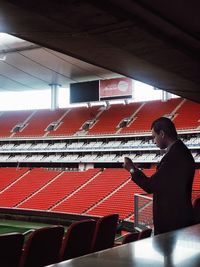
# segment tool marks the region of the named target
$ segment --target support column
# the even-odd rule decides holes
[[[59,87],[61,87],[61,85],[56,83],[53,83],[48,85],[51,86],[51,109],[53,110],[58,109],[58,99]]]

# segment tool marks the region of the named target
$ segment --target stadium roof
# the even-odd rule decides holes
[[[90,64],[62,53],[49,49],[4,33],[0,35],[0,91],[21,91],[38,89],[42,90],[45,89],[49,89],[51,85],[55,85],[57,84],[65,88],[69,86],[69,83],[103,79],[107,79],[115,77],[120,77],[120,75],[102,68]]]
[[[67,61],[72,57],[100,67],[100,69],[86,64],[90,70],[87,79],[93,79],[91,73],[100,78],[110,77],[113,72],[150,84],[156,87],[192,100],[200,102],[200,77],[199,73],[200,67],[200,42],[199,38],[200,28],[200,19],[199,15],[200,5],[199,0],[189,1],[132,0],[104,0],[98,1],[87,0],[83,1],[73,0],[61,0],[57,1],[49,0],[38,1],[16,0],[1,0],[0,27],[0,32],[5,32],[16,36],[27,41],[36,43],[39,47],[20,52],[20,54],[37,53],[38,59],[49,60],[56,54],[55,69],[51,70],[56,80],[62,66],[57,63],[60,57]],[[18,63],[19,52],[6,69],[4,64],[0,65],[0,78],[3,86],[7,71],[11,68],[14,61]],[[71,67],[71,76],[62,78],[77,80],[81,79],[81,75],[87,76],[87,72],[78,71],[74,74]],[[18,78],[23,83],[27,77],[24,73],[14,71],[12,76],[13,82]],[[74,58],[72,64],[80,65]],[[32,44],[25,43],[26,48]],[[37,83],[31,82],[36,88]],[[13,66],[20,69],[20,59],[18,67]],[[110,70],[106,73],[103,69]],[[64,56],[56,52],[62,52]],[[27,63],[26,68],[31,66]]]

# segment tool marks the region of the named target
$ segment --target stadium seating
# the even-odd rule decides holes
[[[16,206],[27,198],[32,194],[43,187],[44,186],[59,172],[55,171],[48,171],[47,169],[43,168],[36,168],[31,170],[24,175],[22,176],[9,186],[3,190],[0,194],[0,202],[1,207],[12,207]]]
[[[117,128],[118,125],[122,119],[132,116],[137,109],[138,109],[141,104],[142,103],[131,103],[133,104],[125,105],[113,105],[103,111],[99,117],[97,122],[88,132],[88,134],[92,135],[101,134],[112,134],[116,133],[119,128]]]
[[[197,198],[200,194],[200,169],[196,169],[195,172],[195,174],[193,184],[192,199],[193,200]]]
[[[107,108],[103,107],[75,108],[52,111],[47,110],[41,111],[1,112],[0,119],[2,126],[0,132],[2,139],[0,146],[1,151],[0,162],[7,164],[29,163],[34,164],[38,162],[45,164],[52,162],[61,163],[71,162],[80,164],[81,168],[91,164],[90,169],[97,162],[102,164],[107,163],[122,163],[125,155],[130,156],[134,162],[150,162],[155,164],[163,157],[150,139],[150,132],[141,134],[142,131],[150,131],[150,125],[153,119],[163,115],[170,115],[179,130],[187,129],[193,134],[183,134],[183,140],[191,149],[196,162],[200,162],[199,144],[200,140],[197,133],[190,131],[193,129],[198,130],[199,124],[200,105],[191,101],[178,98],[166,102],[154,101],[124,105],[112,105]],[[5,207],[69,213],[100,217],[114,213],[118,213],[120,219],[134,220],[134,193],[144,193],[129,178],[129,173],[122,169],[92,169],[85,171],[75,171],[51,170],[40,168],[8,168],[0,167],[0,206]],[[193,201],[200,194],[200,172],[197,168],[194,180],[192,197]],[[29,123],[22,131],[15,134],[10,132],[17,123]],[[116,127],[125,116],[133,119],[128,126],[121,128]],[[88,119],[96,119],[95,123],[88,131],[81,128]],[[48,132],[44,131],[50,122],[59,121],[58,127],[54,130]],[[142,219],[151,214],[151,206],[145,206],[140,215]],[[155,167],[144,171],[148,176],[155,172]],[[106,132],[112,137],[102,137]],[[9,137],[20,137],[17,141]],[[121,136],[113,137],[113,133]],[[34,136],[34,138],[25,138],[28,136]],[[83,132],[84,136],[79,137]],[[48,134],[47,139],[44,137]]]
[[[33,112],[34,111],[5,111],[7,112],[3,112],[0,117],[0,123],[1,127],[0,132],[0,137],[9,137],[12,135],[12,131],[13,127],[20,123],[22,124],[25,123],[25,122]]]
[[[64,236],[60,253],[60,259],[61,261],[81,256],[91,253],[93,236],[94,236],[94,232],[96,224],[96,221],[92,220],[83,220],[81,221],[75,222],[71,224]]]
[[[34,112],[29,120],[28,119],[27,125],[22,131],[18,132],[14,135],[15,137],[35,136],[44,136],[46,128],[47,128],[50,123],[60,119],[59,118],[64,114],[65,110],[61,109],[53,111],[51,110],[38,110]]]
[[[11,168],[0,168],[0,178],[1,176],[0,183],[0,191],[1,191],[6,188],[6,187],[10,185],[22,176],[28,171],[28,168],[23,168],[19,169],[13,168],[9,167]]]
[[[81,130],[82,125],[88,120],[93,119],[95,118],[98,112],[98,107],[93,107],[89,108],[85,107],[81,107],[79,108],[75,108],[69,109],[65,116],[62,120],[60,126],[54,131],[49,132],[48,135],[49,136],[68,136],[73,135],[80,130]]]
[[[37,229],[32,232],[29,236],[23,248],[22,254],[20,262],[20,267],[40,267],[55,263],[59,261],[59,254],[61,247],[62,241],[64,234],[64,228],[63,226],[55,225],[57,226],[42,227],[44,228]]]
[[[177,110],[176,115],[173,121],[174,122],[176,127],[178,130],[189,129],[196,129],[199,125],[200,127],[200,120],[199,122],[200,116],[200,104],[198,103],[193,102],[189,100],[185,100],[181,107]]]
[[[146,131],[150,131],[152,121],[159,117],[166,115],[170,115],[180,103],[183,100],[179,98],[175,99],[171,99],[170,101],[164,102],[158,100],[146,102],[145,101],[142,107],[135,116],[135,118],[130,126],[122,129],[121,133],[142,132]]]
[[[37,210],[62,212],[82,214],[93,216],[105,216],[111,213],[118,213],[120,219],[134,220],[133,211],[134,213],[134,193],[143,193],[145,192],[132,182],[129,178],[129,173],[122,169],[105,169],[103,172],[98,169],[90,169],[86,171],[69,171],[65,172],[49,170],[37,169],[37,168],[30,170],[26,168],[17,169],[13,168],[0,168],[1,179],[0,186],[2,182],[2,190],[0,193],[0,203],[1,207],[13,207]],[[193,187],[193,192],[192,199],[196,198],[200,193],[199,189],[200,181],[200,172],[196,169]],[[151,216],[152,210],[151,206],[146,205],[140,214],[140,219]],[[155,170],[154,168],[144,170],[147,175],[151,175]]]
[[[113,247],[117,228],[118,221],[119,217],[118,214],[109,214],[111,215],[104,216],[100,218],[97,222],[93,239],[92,244],[92,251],[94,252],[109,248]]]
[[[21,208],[25,208],[39,210],[47,210],[51,209],[57,205],[66,198],[72,194],[80,187],[84,185],[89,180],[93,178],[99,171],[99,169],[91,169],[84,172],[80,172],[70,171],[60,173],[60,174],[47,185],[37,193],[32,196],[21,204],[20,204],[16,207]],[[70,210],[73,211],[73,205]]]
[[[122,219],[128,218],[133,212],[134,202],[134,193],[143,193],[145,192],[136,185],[129,179],[128,178],[123,186],[122,186],[116,191],[108,197],[103,201],[96,205],[85,214],[96,216],[103,216],[116,212],[119,214],[119,218]],[[127,179],[129,175],[127,172]]]
[[[12,233],[0,234],[0,266],[5,267],[18,267],[19,265],[20,260],[22,252],[22,249],[24,241],[24,235],[21,233],[13,233],[15,232]]]
[[[165,102],[159,100],[137,103],[131,103],[127,105],[117,104],[109,106],[109,108],[89,107],[83,107],[67,109],[51,110],[20,111],[10,112],[12,111],[2,112],[0,118],[1,128],[0,133],[0,137],[25,137],[36,136],[40,137],[45,135],[52,136],[69,136],[85,130],[82,127],[84,123],[90,120],[94,120],[95,122],[92,127],[86,130],[85,133],[92,135],[96,135],[122,133],[130,133],[148,131],[150,130],[151,122],[158,117],[166,115],[171,116],[178,130],[179,129],[195,129],[200,125],[199,120],[199,104],[191,101],[180,98],[175,98]],[[128,118],[132,121],[125,127],[121,128],[117,128],[122,120]],[[17,132],[12,132],[12,130],[17,124],[26,126]],[[59,123],[55,129],[47,131],[47,128],[50,123]]]
[[[73,213],[83,214],[85,212],[93,206],[104,198],[111,192],[117,188],[127,179],[127,175],[128,173],[123,169],[114,169],[110,168],[112,169],[106,169],[102,172],[100,173],[84,187],[80,188],[81,189],[74,194],[73,194],[69,197],[65,199],[59,204],[54,208],[52,208],[52,211],[60,212]]]

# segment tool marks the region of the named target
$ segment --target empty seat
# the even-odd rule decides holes
[[[82,221],[76,222],[71,224],[66,233],[64,236],[60,253],[60,260],[65,260],[85,255],[91,253],[92,243],[95,228],[96,224],[96,221],[92,220],[84,220]]]
[[[19,266],[20,259],[23,245],[24,239],[24,238],[23,234],[19,233],[9,233],[5,234],[1,234],[0,237],[0,245],[1,251],[0,262],[0,266],[5,267],[15,267]]]
[[[64,233],[64,227],[62,226],[52,226],[48,227],[44,227],[39,229],[34,230],[30,235],[23,248],[20,264],[20,267],[40,267],[55,263],[59,261],[59,254],[61,246]]]
[[[94,252],[109,248],[113,247],[116,233],[119,216],[118,214],[110,214],[112,215],[108,215],[101,218],[97,221],[96,227],[94,235],[92,247],[92,251]]]

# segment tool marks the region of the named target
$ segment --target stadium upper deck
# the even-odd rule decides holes
[[[49,110],[21,111],[9,111],[1,112],[0,117],[0,122],[1,126],[0,133],[1,138],[53,137],[65,136],[98,135],[106,134],[111,135],[136,133],[150,131],[151,122],[158,117],[163,116],[168,116],[172,118],[178,130],[199,130],[200,122],[200,105],[185,99],[178,98],[176,99],[172,99],[166,102],[159,100],[147,102],[136,103],[132,103],[125,105],[111,105],[107,107],[102,106],[98,107],[87,107],[62,109],[53,111]]]

